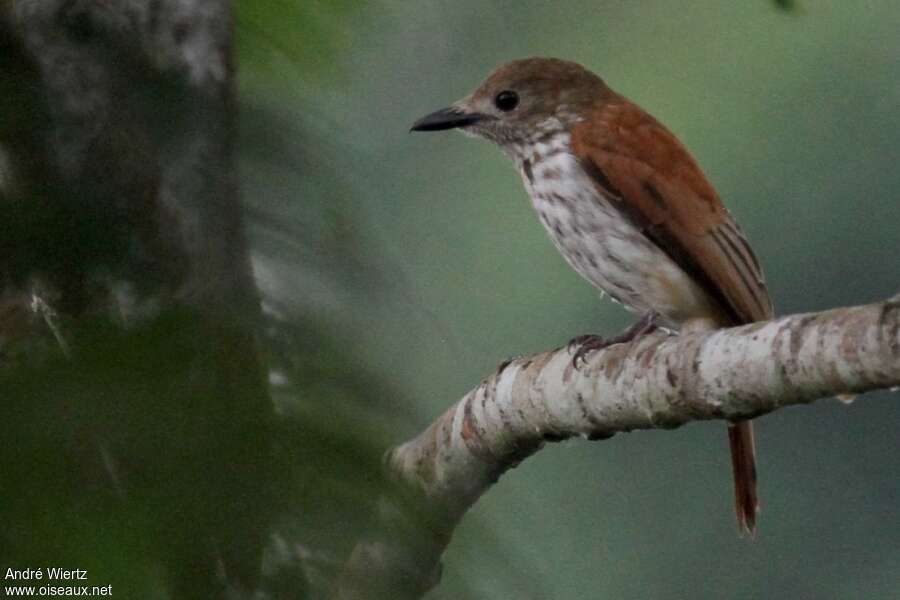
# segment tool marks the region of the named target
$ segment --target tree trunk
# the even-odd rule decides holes
[[[74,556],[101,564],[123,555],[140,569],[165,571],[175,598],[212,598],[255,586],[268,519],[271,409],[256,344],[258,305],[244,235],[234,165],[235,113],[231,6],[226,0],[159,0],[152,2],[93,2],[74,0],[23,0],[0,3],[0,324],[0,388],[11,417],[6,422],[2,485],[0,520],[12,526],[0,535],[3,564],[21,564],[26,557],[42,565]],[[125,573],[117,581],[121,595],[134,598],[138,591],[125,589],[137,575]],[[114,574],[96,572],[98,586]]]

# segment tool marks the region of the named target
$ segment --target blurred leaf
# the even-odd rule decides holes
[[[797,2],[794,0],[773,0],[776,7],[786,12],[790,12],[794,11],[797,7]]]
[[[253,0],[240,0],[235,4],[237,53],[242,69],[267,70],[272,77],[284,74],[271,70],[278,61],[274,58],[286,59],[305,77],[333,74],[334,56],[346,41],[345,32],[341,25],[343,19],[360,4],[357,0],[305,1],[295,0],[271,0],[267,2],[257,2]]]

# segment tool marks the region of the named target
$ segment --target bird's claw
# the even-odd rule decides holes
[[[572,359],[572,367],[579,370],[579,362],[586,363],[586,356],[592,352],[608,347],[613,341],[607,340],[600,335],[591,334],[577,336],[571,340],[568,345],[568,349],[570,353],[574,351],[574,355]]]
[[[658,317],[656,313],[650,312],[619,335],[606,339],[598,335],[590,334],[577,336],[568,342],[568,349],[571,354],[576,347],[572,361],[572,365],[577,371],[580,361],[584,363],[588,354],[595,351],[600,350],[619,343],[629,343],[637,339],[650,334],[658,329],[656,322]]]

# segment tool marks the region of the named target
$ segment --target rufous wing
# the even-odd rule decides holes
[[[760,266],[745,237],[690,154],[671,132],[642,109],[624,98],[605,99],[589,118],[577,124],[572,131],[572,150],[600,190],[647,236],[695,280],[719,305],[731,324],[743,324],[772,317],[772,307]]]

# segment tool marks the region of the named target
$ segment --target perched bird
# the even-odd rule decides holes
[[[414,123],[412,131],[458,130],[496,143],[515,162],[541,223],[567,262],[589,282],[644,318],[625,335],[610,341],[624,341],[652,329],[656,323],[680,331],[705,330],[769,319],[774,313],[760,266],[744,235],[691,155],[672,133],[641,108],[607,86],[601,78],[574,62],[545,58],[516,60],[497,68],[473,94]],[[738,522],[743,532],[754,533],[758,506],[752,422],[740,421],[728,425]],[[585,353],[611,343],[596,336],[585,336],[574,362]]]

